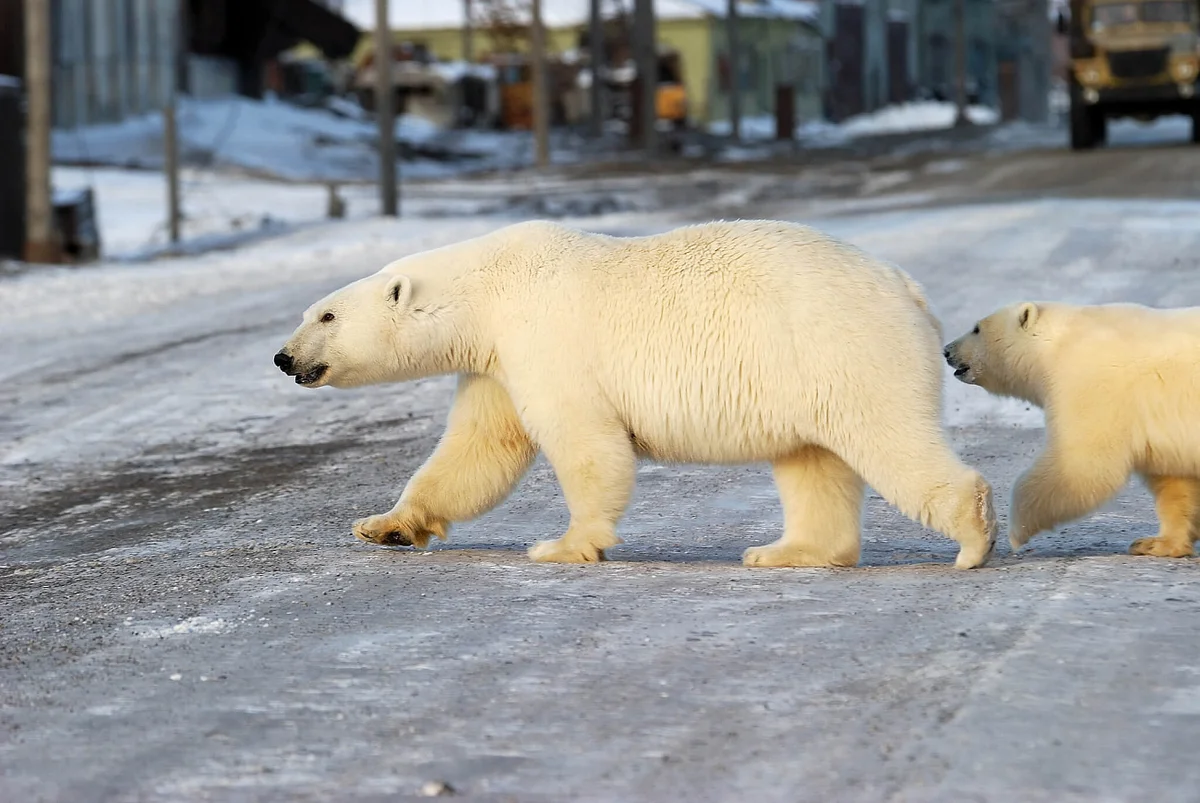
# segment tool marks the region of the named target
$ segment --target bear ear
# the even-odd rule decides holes
[[[1019,306],[1017,312],[1017,320],[1022,329],[1029,330],[1035,324],[1039,314],[1039,309],[1037,305],[1031,302],[1026,302]]]
[[[412,284],[410,278],[404,275],[399,275],[390,280],[387,286],[387,297],[388,302],[397,307],[402,307],[407,306],[412,294]]]

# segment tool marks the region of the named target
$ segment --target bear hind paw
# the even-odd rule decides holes
[[[559,539],[539,541],[528,549],[528,556],[533,562],[548,563],[571,563],[576,564],[601,562],[607,560],[603,549],[587,542],[575,541],[569,541],[563,537]]]
[[[1188,541],[1176,539],[1167,539],[1161,536],[1142,538],[1134,541],[1129,548],[1129,554],[1133,555],[1177,558],[1192,557],[1194,553],[1194,547]]]
[[[794,546],[775,544],[747,548],[743,554],[743,565],[747,567],[813,567],[817,568],[854,567],[858,562],[858,555],[846,555],[821,558]]]

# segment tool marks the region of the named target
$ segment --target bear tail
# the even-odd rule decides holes
[[[900,276],[911,298],[926,316],[936,333],[940,344],[944,339],[944,332],[940,321],[933,312],[922,287],[916,280],[904,271],[897,268],[897,272]]]

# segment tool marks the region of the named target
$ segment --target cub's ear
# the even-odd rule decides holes
[[[1020,305],[1017,310],[1017,319],[1019,324],[1022,329],[1028,330],[1032,328],[1036,322],[1040,311],[1037,305],[1031,302],[1027,302]]]
[[[404,275],[400,275],[391,279],[387,285],[386,296],[388,302],[394,306],[399,308],[406,307],[412,296],[412,283],[410,278]]]

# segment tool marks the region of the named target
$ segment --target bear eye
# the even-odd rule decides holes
[[[980,329],[979,325],[977,325],[972,329],[972,334],[976,335],[980,334]]]
[[[333,321],[335,317],[334,313],[330,312],[326,312],[321,318],[321,322],[327,323]]]

